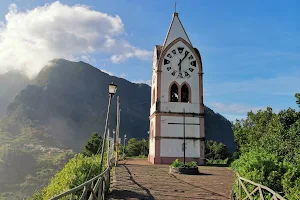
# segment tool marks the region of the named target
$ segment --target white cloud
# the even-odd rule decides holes
[[[101,69],[102,72],[106,73],[111,76],[115,75],[111,72],[106,70]]]
[[[57,58],[65,58],[71,60],[82,59],[89,62],[91,53],[100,52],[104,52],[111,55],[111,61],[115,63],[119,63],[131,58],[146,59],[151,58],[151,52],[146,50],[137,48],[121,38],[125,33],[124,28],[124,24],[119,16],[113,16],[93,10],[86,6],[82,5],[68,6],[56,1],[56,2],[39,7],[26,11],[20,11],[15,3],[9,6],[9,12],[5,15],[6,21],[0,23],[0,73],[15,69],[23,71],[31,77],[38,73],[43,66],[50,60]]]
[[[147,85],[151,86],[152,80],[139,80],[135,81],[131,81],[134,83],[140,83],[149,84]]]
[[[219,102],[215,102],[213,103],[209,103],[209,106],[215,111],[221,113],[241,114],[242,114],[246,113],[252,110],[254,112],[256,112],[261,109],[263,110],[267,108],[265,107],[252,107],[240,104],[224,104]]]
[[[144,60],[150,58],[152,54],[153,53],[147,50],[139,49],[133,46],[132,46],[126,42],[123,42],[123,46],[127,48],[129,50],[126,52],[122,53],[118,55],[113,55],[111,58],[112,62],[114,63],[118,63],[122,62],[127,59],[136,57],[141,59]]]

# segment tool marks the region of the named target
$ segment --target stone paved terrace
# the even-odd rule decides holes
[[[234,174],[230,169],[223,167],[200,166],[201,175],[195,175],[169,174],[169,165],[153,165],[145,159],[129,159],[118,163],[120,164],[116,168],[116,169],[111,188],[111,192],[108,199],[128,199],[132,200],[139,199],[174,200],[202,199],[219,200],[230,199],[231,190],[234,180]]]

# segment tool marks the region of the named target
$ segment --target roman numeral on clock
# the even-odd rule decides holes
[[[170,62],[169,60],[165,59],[164,60],[164,65],[171,63]]]
[[[196,60],[193,61],[189,63],[191,64],[191,65],[195,67],[196,67]]]
[[[189,61],[190,60],[194,58],[193,55],[190,55],[189,57]]]
[[[167,70],[170,71],[171,69],[171,67],[167,67]]]
[[[193,68],[189,68],[189,71],[193,72],[195,70]]]
[[[169,53],[167,56],[167,57],[172,58],[171,54]]]
[[[174,77],[176,73],[176,71],[173,71],[173,72],[171,73]]]
[[[177,48],[179,53],[181,54],[183,51],[184,47],[179,47]]]
[[[178,74],[179,79],[180,78],[183,78],[183,76],[181,72]]]
[[[173,52],[171,53],[176,54],[176,50],[175,49],[171,51]]]
[[[188,72],[185,72],[185,76],[190,76]]]

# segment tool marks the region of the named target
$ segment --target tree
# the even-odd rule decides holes
[[[300,109],[300,93],[296,93],[295,95],[296,99],[296,102],[299,106]]]
[[[101,152],[98,152],[100,146],[101,148],[103,141],[102,135],[101,137],[97,132],[96,134],[96,132],[92,134],[89,140],[85,146],[81,153],[86,156],[91,156]]]
[[[230,155],[226,146],[222,142],[218,143],[216,141],[210,140],[205,142],[205,154],[207,159],[216,160],[220,159],[223,160],[229,157]]]
[[[128,142],[128,146],[127,144],[125,151],[126,149],[126,155],[129,156],[144,156],[148,155],[149,148],[148,145],[148,140],[142,139],[143,140],[138,140],[135,138],[131,138]]]
[[[239,159],[235,160],[231,167],[242,176],[256,182],[260,183],[276,191],[281,193],[288,199],[299,199],[300,190],[299,186],[300,182],[300,127],[300,113],[293,109],[289,108],[285,110],[281,110],[278,114],[272,112],[272,109],[268,107],[266,110],[259,110],[257,113],[249,112],[246,119],[241,120],[232,125],[236,142],[238,146]],[[300,95],[296,94],[297,102],[299,105]]]

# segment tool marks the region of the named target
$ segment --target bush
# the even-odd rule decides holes
[[[198,167],[197,162],[193,161],[189,162],[190,163],[185,164],[178,159],[176,159],[171,165],[172,167],[177,168],[183,168],[181,167],[191,168]]]
[[[256,113],[248,112],[247,118],[242,120],[237,120],[235,124],[232,124],[235,140],[238,147],[238,151],[234,156],[234,158],[239,158],[232,163],[232,169],[240,173],[241,176],[266,186],[288,199],[299,199],[300,189],[300,134],[300,112],[290,108],[285,110],[281,110],[278,114],[274,113],[269,106],[265,111],[260,110]]]
[[[184,163],[180,161],[179,160],[179,159],[174,160],[176,161],[172,161],[174,162],[170,165],[173,167],[180,168],[178,167],[183,167]]]
[[[45,200],[64,192],[81,184],[93,177],[99,175],[102,171],[99,166],[101,155],[93,155],[90,157],[84,156],[83,154],[79,154],[73,158],[64,166],[62,170],[55,175],[51,180],[48,186],[36,192],[32,197],[33,200]],[[104,157],[104,165],[106,164]],[[103,169],[106,167],[104,166]]]
[[[188,163],[188,167],[192,168],[193,167],[198,167],[197,162],[193,161],[192,161]]]

